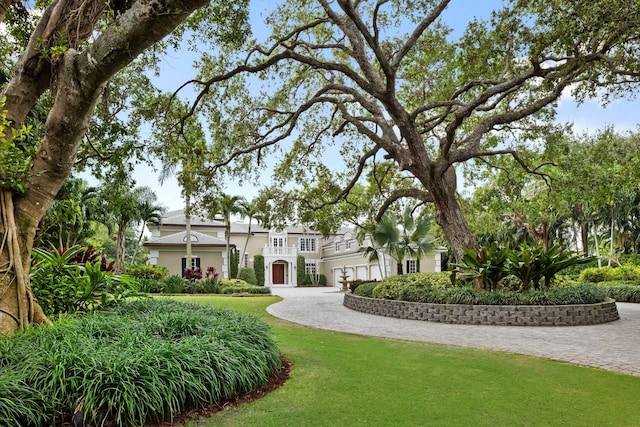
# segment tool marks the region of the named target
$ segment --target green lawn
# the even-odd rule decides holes
[[[637,408],[640,391],[640,377],[636,377],[524,356],[488,351],[352,335],[308,328],[274,318],[264,311],[267,306],[278,301],[279,297],[255,297],[249,298],[206,296],[177,297],[177,299],[213,304],[256,315],[271,324],[281,350],[293,364],[290,380],[284,386],[254,403],[223,411],[206,420],[194,421],[191,426],[512,426],[640,426],[640,412]]]

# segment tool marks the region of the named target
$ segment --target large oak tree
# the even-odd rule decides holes
[[[530,131],[552,122],[554,105],[562,94],[572,91],[577,98],[604,94],[605,98],[633,91],[639,75],[640,3],[635,1],[589,0],[513,0],[486,21],[475,20],[457,37],[447,25],[447,11],[465,6],[457,0],[385,1],[343,0],[289,1],[281,5],[267,20],[273,31],[269,40],[251,46],[235,58],[226,51],[223,57],[203,59],[201,76],[193,84],[204,88],[192,112],[210,112],[217,164],[211,169],[230,171],[229,166],[237,161],[239,176],[244,177],[251,162],[264,170],[264,153],[282,150],[283,163],[273,168],[276,179],[318,183],[328,202],[345,196],[366,173],[367,167],[384,156],[397,162],[401,171],[414,179],[414,186],[388,195],[389,202],[408,196],[434,203],[436,219],[458,259],[463,247],[477,248],[477,242],[459,206],[455,166],[479,157],[510,155],[519,160],[518,151],[511,142],[534,135]],[[346,163],[346,173],[339,174],[326,168],[327,162]],[[328,155],[324,148],[338,143],[342,146]]]
[[[144,51],[168,35],[197,9],[207,6],[206,14],[221,20],[220,28],[205,35],[210,38],[215,34],[229,32],[236,26],[230,21],[239,9],[246,7],[246,3],[208,2],[204,0],[136,0],[129,2],[106,2],[102,0],[54,0],[41,11],[41,16],[24,50],[20,55],[10,80],[2,89],[0,95],[8,124],[0,135],[4,142],[0,157],[0,164],[11,164],[21,157],[31,165],[26,174],[12,175],[4,169],[0,194],[0,232],[2,244],[0,250],[0,333],[9,333],[32,323],[45,322],[46,318],[30,290],[28,278],[32,245],[38,223],[73,167],[79,147],[88,128],[97,101],[107,81]],[[10,148],[16,129],[21,129],[29,113],[45,94],[51,97],[43,136],[33,157]],[[4,19],[16,4],[16,0],[0,0],[0,19]]]

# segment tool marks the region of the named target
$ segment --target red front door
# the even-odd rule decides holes
[[[285,278],[284,269],[284,264],[272,264],[272,283],[275,284],[283,284],[285,283],[284,278]]]

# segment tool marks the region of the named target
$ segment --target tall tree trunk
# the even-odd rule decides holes
[[[580,221],[580,229],[581,239],[584,257],[588,257],[589,255],[588,238],[588,223],[583,216]]]
[[[190,269],[192,268],[192,253],[191,230],[191,211],[190,194],[186,191],[185,198],[185,214],[186,236],[186,253],[185,268]],[[184,275],[184,272],[181,273]]]
[[[479,248],[477,241],[463,214],[457,198],[457,187],[454,167],[449,167],[446,172],[440,174],[441,178],[436,183],[434,179],[423,183],[432,195],[435,209],[435,221],[441,227],[450,246],[457,262],[461,262],[464,254],[463,248],[467,248],[473,250],[478,250]]]
[[[0,285],[0,333],[5,334],[11,333],[17,330],[22,330],[31,323],[45,323],[49,321],[38,304],[29,285],[30,252],[35,232],[35,226],[33,235],[29,239],[29,233],[24,234],[17,228],[15,209],[12,191],[3,188],[0,192],[0,232],[1,236],[0,255],[0,271],[2,278]],[[26,236],[26,241],[21,238]]]
[[[249,223],[247,233],[247,238],[246,238],[242,253],[241,255],[240,262],[244,262],[245,257],[246,255],[246,251],[251,234],[251,218],[249,218]],[[236,279],[240,279],[240,274],[241,268],[238,268],[238,270]]]
[[[611,221],[610,228],[611,226],[610,235],[610,247],[608,263],[609,264],[606,265],[611,266],[612,261],[614,253],[614,238],[615,222],[615,218],[614,214],[615,210],[615,202],[611,204]]]

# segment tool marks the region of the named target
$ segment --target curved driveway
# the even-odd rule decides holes
[[[464,325],[455,325],[423,321],[398,319],[378,316],[357,312],[343,306],[343,293],[333,288],[272,288],[272,293],[281,296],[285,299],[268,307],[267,311],[274,316],[297,323],[318,328],[372,336],[402,339],[495,350],[530,355],[640,376],[640,304],[617,303],[620,320],[600,325],[565,327],[531,327]]]

